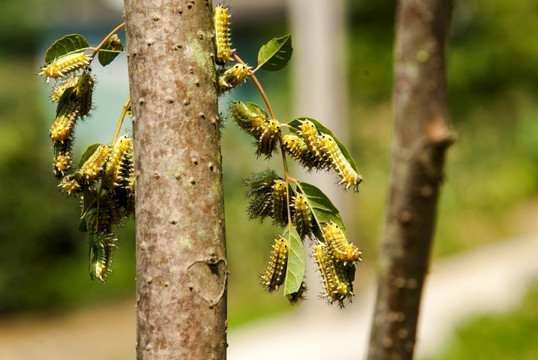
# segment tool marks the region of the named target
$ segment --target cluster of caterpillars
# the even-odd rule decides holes
[[[215,61],[217,65],[217,92],[220,95],[236,87],[246,80],[249,75],[250,68],[245,64],[237,63],[232,66],[227,66],[230,61],[235,50],[231,49],[230,30],[230,16],[227,8],[220,5],[214,8],[213,18],[215,37],[215,49],[216,47]]]
[[[59,189],[69,197],[79,197],[82,205],[82,219],[80,230],[89,232],[90,244],[90,260],[89,269],[91,277],[103,282],[110,271],[111,256],[118,240],[113,231],[114,226],[122,225],[124,219],[134,214],[134,188],[133,145],[132,140],[127,134],[121,137],[112,145],[95,144],[90,146],[82,156],[77,166],[73,166],[73,148],[75,124],[89,114],[92,107],[92,97],[95,80],[89,71],[90,58],[82,51],[56,58],[49,64],[45,66],[39,74],[47,76],[47,82],[54,78],[57,82],[51,99],[58,103],[55,118],[49,132],[53,145],[53,161],[52,166],[54,175],[59,181]]]
[[[249,210],[250,217],[262,220],[268,217],[272,219],[275,224],[282,227],[287,225],[290,218],[302,241],[307,238],[312,240],[312,246],[314,250],[314,257],[321,275],[325,291],[323,295],[331,303],[337,303],[342,306],[345,299],[353,297],[352,279],[354,272],[354,263],[360,260],[360,252],[357,247],[349,242],[341,228],[331,220],[319,229],[313,219],[313,212],[306,196],[291,189],[274,171],[269,170],[264,172],[253,175],[252,179],[246,181],[249,190],[247,194],[251,199]],[[280,235],[274,242],[266,271],[262,276],[262,284],[269,293],[275,291],[284,283],[289,251],[289,243]],[[290,300],[296,301],[302,297],[306,288],[303,282],[298,292],[288,295]]]

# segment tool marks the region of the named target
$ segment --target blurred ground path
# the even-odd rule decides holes
[[[439,350],[448,340],[456,324],[467,316],[484,312],[497,312],[504,311],[518,303],[530,282],[538,277],[538,233],[532,232],[536,234],[491,244],[461,255],[435,263],[427,280],[419,330],[417,351],[419,356],[429,355]],[[230,332],[228,360],[294,359],[331,360],[361,359],[365,357],[375,293],[373,285],[358,289],[354,302],[343,310],[328,306],[313,295],[293,314],[244,326]],[[7,319],[0,319],[0,360],[118,360],[135,358],[135,317],[134,302],[128,301],[101,308],[86,309],[70,314],[38,318],[34,317]],[[358,278],[362,279],[359,266]],[[311,274],[310,279],[318,279]]]
[[[0,360],[120,360],[135,359],[136,323],[134,301],[124,301],[97,308],[88,308],[63,315],[53,315],[37,317],[18,317],[11,319],[0,319]]]

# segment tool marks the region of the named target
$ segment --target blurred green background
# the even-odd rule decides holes
[[[129,222],[120,233],[120,243],[114,259],[113,273],[104,285],[90,281],[87,271],[88,244],[85,235],[78,232],[79,204],[59,194],[51,171],[52,151],[48,132],[54,111],[49,99],[51,89],[37,76],[46,48],[57,38],[73,32],[85,35],[93,46],[122,20],[120,12],[109,10],[105,2],[87,1],[4,0],[0,8],[0,318],[14,315],[64,311],[85,306],[134,297],[134,226]],[[450,112],[459,139],[448,151],[445,182],[440,199],[434,257],[441,258],[530,231],[525,224],[536,218],[538,182],[538,4],[535,0],[455,1],[448,55],[448,73]],[[391,99],[395,1],[349,1],[347,5],[348,34],[347,41],[350,109],[350,149],[367,181],[352,207],[353,229],[368,266],[376,264],[386,202],[392,130]],[[231,327],[279,312],[291,311],[282,295],[267,295],[259,285],[257,275],[263,271],[271,240],[279,231],[268,224],[248,221],[243,181],[251,172],[264,169],[271,164],[242,155],[252,151],[251,140],[229,121],[223,131],[226,220],[230,271],[229,286],[229,322]],[[117,70],[98,72],[95,103],[96,111],[77,132],[77,151],[95,141],[109,141],[128,90],[111,100],[106,86]],[[269,39],[289,31],[285,17],[234,21],[232,38],[242,57],[253,64],[259,46]],[[291,111],[289,69],[280,73],[261,75],[261,80],[278,113],[284,117]],[[244,85],[232,97],[262,103],[252,86]],[[536,293],[534,289],[521,310],[538,321]],[[481,318],[475,327],[490,326],[491,318]],[[516,310],[510,319],[527,323]],[[506,358],[524,358],[521,353]],[[310,301],[320,301],[311,295]]]

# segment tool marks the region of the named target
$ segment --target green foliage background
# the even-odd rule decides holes
[[[87,270],[87,238],[78,232],[79,205],[75,201],[64,199],[57,191],[50,167],[51,147],[47,132],[53,117],[44,106],[43,80],[34,76],[42,62],[42,34],[59,31],[51,26],[61,26],[64,34],[84,31],[69,27],[66,14],[78,6],[88,9],[80,27],[103,24],[103,34],[119,22],[121,17],[91,17],[95,7],[91,1],[49,1],[46,6],[31,0],[4,0],[0,17],[0,244],[0,314],[66,308],[122,296],[131,297],[134,292],[134,246],[132,223],[125,228],[113,265],[114,272],[105,285],[90,282]],[[509,216],[538,195],[538,36],[538,23],[532,15],[538,13],[538,4],[535,0],[455,1],[448,65],[450,109],[459,140],[448,153],[446,182],[442,190],[434,252],[436,257],[445,256],[516,234],[519,230]],[[375,265],[386,202],[392,129],[391,100],[395,1],[350,1],[348,5],[348,58],[351,141],[347,145],[366,181],[359,195],[352,194],[355,223],[346,224],[351,233],[361,234],[355,241],[363,251],[366,264]],[[250,173],[270,167],[280,170],[281,164],[257,160],[250,139],[229,123],[223,132],[226,210],[230,272],[230,325],[234,325],[288,308],[285,297],[265,294],[258,283],[258,274],[263,272],[271,241],[279,232],[270,225],[247,220],[244,180]],[[290,32],[283,23],[258,18],[255,23],[234,22],[233,35],[234,45],[247,62],[254,65],[258,47],[270,38]],[[287,122],[291,107],[288,67],[279,74],[259,74],[281,122]],[[233,95],[244,101],[263,102],[246,84]],[[318,301],[315,294],[310,294],[309,301]],[[29,6],[41,11],[26,12]],[[59,14],[50,10],[61,7]]]

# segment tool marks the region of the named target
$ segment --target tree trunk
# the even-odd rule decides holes
[[[395,113],[395,136],[392,152],[392,169],[389,201],[380,259],[380,278],[370,340],[369,359],[413,359],[420,300],[425,275],[428,267],[439,187],[443,177],[444,153],[452,141],[452,136],[446,101],[445,48],[450,21],[451,2],[444,0],[399,0],[396,30],[394,99]]]
[[[129,78],[134,130],[136,187],[137,289],[137,359],[226,359],[226,286],[227,272],[225,248],[223,195],[217,101],[211,4],[207,1],[125,0],[125,8]]]

